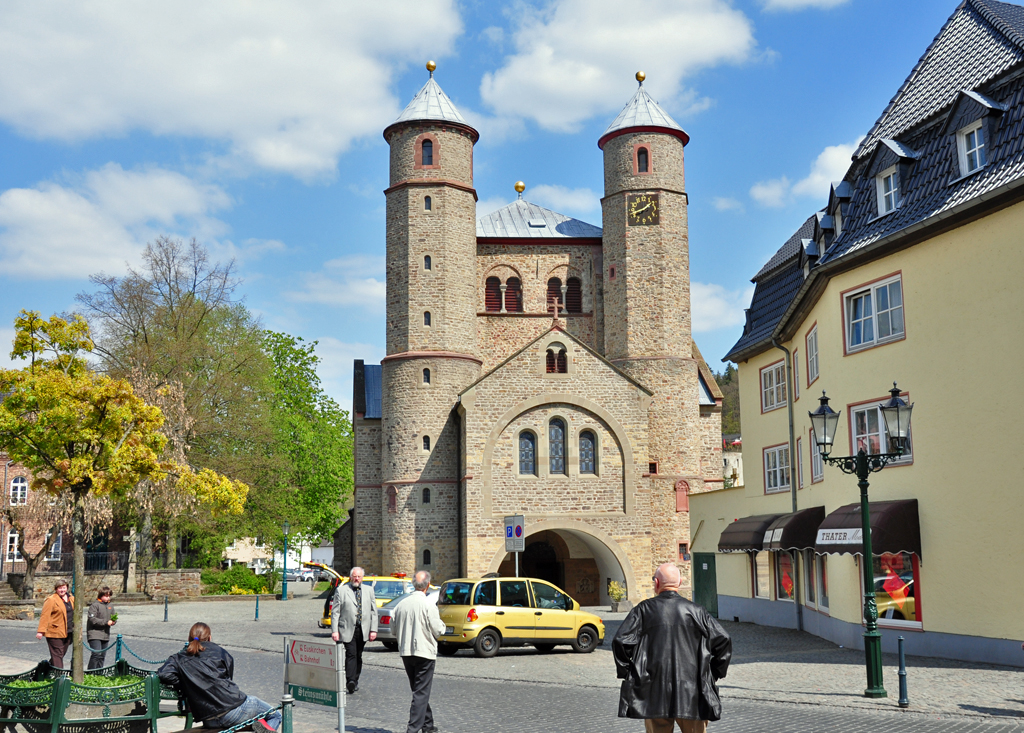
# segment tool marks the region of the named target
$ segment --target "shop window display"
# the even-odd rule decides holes
[[[770,598],[770,575],[769,552],[758,552],[753,554],[752,558],[754,582],[754,595],[758,598]]]
[[[897,554],[885,554],[873,557],[873,565],[876,603],[880,622],[920,622],[920,605],[918,595],[919,591],[917,558],[908,552]]]
[[[776,599],[781,600],[791,601],[795,600],[795,576],[794,559],[792,554],[788,552],[778,552],[776,555],[775,580],[776,578]]]

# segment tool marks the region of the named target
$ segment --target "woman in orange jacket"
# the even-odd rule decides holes
[[[59,579],[55,582],[54,593],[44,601],[37,633],[37,639],[46,639],[50,652],[52,667],[63,668],[65,655],[72,642],[72,636],[74,625],[74,597],[69,593],[67,580]]]

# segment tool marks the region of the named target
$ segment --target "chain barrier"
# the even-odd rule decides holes
[[[106,647],[101,649],[97,649],[89,645],[88,640],[83,640],[83,646],[89,651],[99,653],[105,653],[111,649],[117,647],[118,641],[116,640],[112,642]]]
[[[155,665],[163,665],[167,660],[167,658],[156,660],[149,660],[142,657],[136,653],[128,646],[127,642],[122,642],[122,649],[144,663]]]
[[[284,704],[269,709],[250,719],[237,724],[233,727],[222,730],[221,733],[235,733],[243,730],[260,720],[264,720],[273,713],[278,712],[284,713]]]

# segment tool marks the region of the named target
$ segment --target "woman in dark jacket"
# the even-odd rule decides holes
[[[189,633],[189,641],[186,649],[169,658],[157,673],[162,683],[176,688],[187,699],[191,713],[196,721],[202,721],[208,727],[228,728],[272,709],[271,705],[253,696],[242,693],[233,680],[234,662],[229,653],[211,641],[211,630],[207,624],[199,622],[193,625]],[[282,722],[280,712],[274,712],[258,723],[265,730],[276,731]]]

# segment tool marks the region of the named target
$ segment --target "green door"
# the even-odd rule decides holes
[[[717,585],[715,560],[717,556],[713,553],[693,553],[694,602],[704,606],[713,617],[718,618]]]

